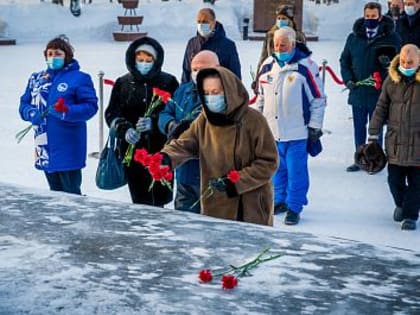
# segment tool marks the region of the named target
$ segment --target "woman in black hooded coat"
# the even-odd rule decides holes
[[[164,52],[162,47],[154,38],[144,37],[135,40],[130,44],[126,52],[126,65],[129,72],[117,79],[112,90],[110,101],[105,113],[105,117],[108,127],[116,128],[120,152],[124,156],[129,144],[126,139],[131,140],[128,134],[134,130],[139,122],[139,118],[144,117],[147,108],[151,101],[154,87],[168,92],[172,95],[179,85],[177,79],[172,75],[161,70],[164,59]],[[163,206],[172,200],[172,192],[157,181],[149,192],[148,190],[153,178],[141,164],[132,161],[126,169],[128,180],[128,186],[133,203],[138,203],[159,206]],[[160,152],[166,141],[166,136],[160,133],[157,124],[159,113],[166,105],[162,103],[159,107],[154,110],[150,118],[151,124],[147,131],[141,132],[140,138],[136,144],[136,148],[144,148],[150,153]],[[146,73],[141,74],[136,65],[136,54],[140,49],[150,53],[153,58],[153,67]]]

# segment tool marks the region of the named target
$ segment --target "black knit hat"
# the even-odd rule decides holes
[[[70,63],[72,61],[73,57],[73,52],[74,50],[70,43],[68,38],[66,35],[62,34],[53,39],[49,41],[45,48],[44,53],[45,58],[47,58],[47,50],[50,49],[59,49],[65,52],[65,63],[66,65]]]
[[[283,15],[290,19],[291,20],[293,20],[294,15],[294,11],[292,6],[288,5],[281,5],[277,8],[276,13],[276,15]]]

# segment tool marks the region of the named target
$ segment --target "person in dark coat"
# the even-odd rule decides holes
[[[191,64],[192,74],[192,81],[181,84],[173,96],[173,101],[169,102],[160,114],[158,123],[160,131],[168,136],[168,140],[178,138],[180,134],[187,129],[193,121],[201,112],[202,108],[196,85],[196,79],[199,71],[205,68],[209,68],[219,66],[219,61],[217,55],[211,51],[205,50],[198,53],[193,59]],[[176,186],[177,188],[175,200],[175,209],[197,213],[200,213],[200,203],[195,202],[200,198],[200,182],[199,159],[193,159],[176,168]]]
[[[340,58],[341,74],[344,82],[349,90],[348,104],[352,105],[355,150],[361,145],[365,144],[367,136],[367,124],[373,113],[380,93],[380,88],[378,89],[373,86],[358,86],[357,82],[368,78],[375,72],[380,72],[382,80],[386,77],[388,64],[400,49],[400,38],[394,30],[394,24],[391,18],[381,15],[381,4],[374,2],[368,2],[364,8],[364,17],[356,20],[353,27],[353,31],[347,38],[345,46]],[[347,172],[359,171],[360,169],[355,163],[347,168]],[[381,143],[381,137],[378,142]]]
[[[164,52],[162,47],[154,38],[145,37],[134,40],[128,47],[125,58],[127,68],[129,72],[116,80],[105,115],[108,126],[116,129],[119,142],[120,152],[124,155],[129,144],[135,144],[136,148],[145,148],[150,154],[161,150],[166,141],[166,136],[160,133],[157,125],[160,111],[165,107],[163,103],[153,111],[150,117],[144,117],[153,95],[153,88],[158,88],[168,92],[172,95],[179,85],[175,77],[161,70],[164,59]],[[154,183],[152,190],[148,191],[152,179],[148,171],[139,163],[132,162],[126,167],[129,189],[133,203],[139,203],[157,206],[162,206],[172,201],[172,192],[159,182]]]
[[[34,152],[35,162],[35,168],[44,171],[50,190],[77,194],[81,195],[82,171],[86,164],[87,148],[87,121],[95,115],[98,109],[96,93],[90,75],[81,71],[78,61],[74,57],[73,48],[65,35],[61,35],[48,42],[44,51],[47,69],[32,74],[29,80],[25,91],[20,100],[19,112],[22,119],[32,123],[34,131],[35,148]]]
[[[404,10],[404,5],[402,0],[389,0],[388,3],[388,11],[385,15],[393,19],[394,23],[397,24],[397,23],[401,17],[405,15]]]
[[[241,67],[239,58],[235,43],[226,37],[226,34],[222,24],[216,20],[215,12],[209,8],[203,8],[198,12],[197,19],[197,35],[191,38],[188,42],[184,56],[183,63],[182,84],[191,80],[191,62],[193,58],[199,51],[208,50],[215,52],[219,59],[220,65],[229,69],[241,80]]]
[[[411,43],[417,45],[415,46],[420,47],[420,0],[404,0],[404,10],[405,14],[399,19],[397,25],[397,29],[396,27],[398,33],[401,37],[403,45]]]
[[[396,207],[394,211],[394,220],[401,223],[402,230],[414,230],[419,216],[420,202],[420,97],[420,51],[414,44],[408,44],[403,47],[399,56],[394,57],[389,70],[389,76],[384,83],[381,95],[369,125],[369,141],[376,141],[382,127],[387,123],[387,130],[385,140],[385,144],[388,161],[388,182]]]

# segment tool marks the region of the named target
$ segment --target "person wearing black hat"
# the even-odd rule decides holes
[[[105,112],[105,118],[108,126],[116,129],[120,152],[124,155],[129,145],[134,145],[138,148],[144,148],[150,153],[158,152],[166,142],[166,136],[161,133],[158,128],[158,117],[165,105],[161,103],[148,118],[144,116],[153,96],[153,89],[158,88],[168,92],[172,95],[178,87],[178,81],[174,76],[161,70],[164,60],[164,51],[162,46],[154,39],[150,37],[144,37],[135,40],[130,44],[126,52],[125,59],[128,73],[117,79],[113,87],[108,107]],[[163,207],[172,200],[172,191],[158,181],[149,192],[149,187],[152,182],[152,178],[148,171],[139,163],[131,162],[126,168],[128,184],[132,202]]]
[[[25,91],[20,100],[19,112],[22,119],[31,122],[34,130],[35,150],[35,168],[44,171],[50,190],[77,194],[81,195],[82,169],[86,166],[87,143],[87,129],[86,122],[95,115],[98,109],[96,93],[90,75],[81,71],[79,64],[74,57],[74,52],[68,38],[63,34],[48,42],[44,51],[44,55],[47,66],[45,70],[32,74]]]

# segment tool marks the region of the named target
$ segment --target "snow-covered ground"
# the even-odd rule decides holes
[[[31,72],[45,68],[42,52],[47,41],[57,34],[66,33],[70,38],[75,48],[75,55],[84,70],[92,75],[96,85],[98,72],[103,70],[106,78],[114,79],[126,72],[124,56],[128,43],[112,42],[112,31],[118,30],[116,16],[124,13],[120,5],[103,0],[93,0],[94,4],[82,6],[82,16],[76,19],[70,14],[68,6],[62,7],[43,2],[24,0],[0,0],[0,21],[8,23],[5,35],[17,39],[17,46],[0,46],[0,116],[2,120],[0,127],[1,140],[0,181],[30,187],[48,188],[43,174],[32,167],[32,139],[29,135],[18,145],[14,139],[15,133],[27,125],[17,115],[19,100]],[[393,202],[387,186],[386,170],[374,176],[361,172],[351,174],[345,172],[345,167],[352,163],[353,145],[351,111],[346,102],[347,94],[341,92],[341,88],[327,77],[326,86],[328,101],[324,127],[333,133],[323,136],[324,151],[319,157],[310,160],[311,187],[309,194],[309,204],[304,210],[301,223],[294,227],[286,227],[282,222],[282,215],[275,218],[275,228],[291,232],[298,231],[357,240],[369,243],[418,250],[420,245],[419,230],[412,232],[400,231],[400,225],[392,221]],[[165,49],[164,70],[180,77],[182,60],[187,39],[195,33],[194,16],[203,3],[197,0],[170,1],[146,0],[141,2],[140,13],[145,15],[143,29],[160,41]],[[338,58],[354,19],[361,16],[363,4],[367,1],[341,0],[339,5],[319,6],[305,0],[305,26],[313,28],[313,21],[318,21],[317,29],[321,41],[309,43],[314,59],[320,63],[325,58],[335,71],[339,72]],[[250,87],[251,79],[249,71],[251,66],[255,69],[261,47],[261,42],[241,41],[239,22],[252,11],[252,0],[218,0],[214,8],[219,20],[225,25],[228,35],[236,41],[241,60],[244,84]],[[82,190],[86,195],[128,202],[130,198],[126,187],[115,191],[100,191],[94,183],[97,160],[90,157],[83,172]],[[89,152],[98,151],[98,115],[89,122]],[[110,87],[105,87],[105,106],[110,93]]]

